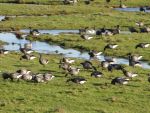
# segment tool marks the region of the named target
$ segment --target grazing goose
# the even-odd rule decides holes
[[[120,84],[125,85],[123,84],[128,84],[129,79],[127,78],[121,77],[118,77],[114,78],[111,82],[111,84],[116,85],[116,84]]]
[[[87,40],[89,40],[93,38],[94,37],[84,34],[80,36],[82,37],[80,38]]]
[[[45,82],[52,80],[55,76],[52,75],[52,73],[45,73],[43,76],[44,81],[47,81]]]
[[[109,64],[114,64],[116,62],[116,58],[114,57],[104,56],[105,61],[109,62]]]
[[[96,78],[104,76],[103,75],[103,73],[99,71],[96,70],[92,72],[91,75],[92,76],[96,77]]]
[[[68,74],[67,72],[65,76],[68,76],[69,73],[72,77],[74,75],[78,75],[78,74],[80,70],[79,68],[71,67],[71,66],[66,70],[68,70]]]
[[[119,64],[110,64],[108,67],[108,71],[111,71],[112,73],[113,69],[118,70],[122,70],[123,68],[124,67]]]
[[[4,49],[0,49],[0,54],[8,54],[9,52],[9,51]]]
[[[88,51],[90,52],[88,53],[91,58],[98,56],[102,54],[102,52],[98,52],[95,50],[90,50],[92,51]]]
[[[39,61],[40,64],[44,66],[49,63],[49,60],[47,59],[42,58],[42,54],[40,54]]]
[[[26,54],[25,54],[21,56],[20,59],[20,60],[24,59],[28,60],[32,60],[36,58],[34,55]]]
[[[104,51],[107,49],[114,49],[118,47],[118,45],[116,44],[108,44],[104,47]]]
[[[144,6],[143,8],[142,5],[139,9],[139,11],[144,12],[145,12]]]
[[[87,80],[85,78],[81,77],[76,77],[74,78],[69,79],[65,82],[69,82],[72,81],[72,82],[80,84],[84,84]]]
[[[20,48],[19,47],[20,52],[24,53],[25,54],[29,54],[33,52],[31,49],[26,48],[22,48],[21,45],[22,44],[19,44]]]
[[[122,69],[123,74],[127,77],[132,78],[136,77],[137,75],[138,77],[138,74],[131,72],[128,71],[124,69]]]
[[[89,69],[94,69],[95,71],[95,68],[90,61],[85,61],[81,63],[80,63],[83,67],[83,68],[88,70]]]
[[[148,48],[150,45],[150,43],[140,43],[135,46],[136,50],[138,48]]]
[[[132,27],[130,27],[128,28],[131,33],[138,33],[139,32],[136,28]]]
[[[66,63],[71,64],[75,62],[75,60],[71,60],[68,58],[63,57],[60,61],[60,63]]]
[[[40,34],[40,33],[37,29],[33,29],[30,27],[29,26],[30,32],[29,31],[30,35],[37,36],[41,35]]]
[[[149,33],[150,32],[150,28],[148,27],[142,27],[141,29],[140,27],[140,32],[142,33],[146,33],[144,32]]]
[[[22,76],[22,74],[15,72],[16,73],[11,73],[10,72],[9,77],[13,82],[14,79],[18,81],[19,81],[19,80]]]
[[[5,72],[5,73],[2,74],[3,79],[6,80],[4,79],[9,79],[10,78],[10,74]]]

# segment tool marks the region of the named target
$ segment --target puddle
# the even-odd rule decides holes
[[[134,12],[140,12],[140,8],[134,7],[136,8],[113,8],[116,10],[121,11]],[[150,10],[146,10],[146,7],[143,9],[145,9],[145,13],[146,12],[150,13]]]
[[[62,54],[67,57],[80,58],[88,60],[90,58],[88,54],[88,52],[82,52],[82,53],[79,51],[72,49],[65,49],[59,46],[55,45],[50,45],[45,42],[35,41],[33,42],[32,43],[32,49],[36,51],[36,52],[43,53],[47,53],[56,54],[56,51],[58,51],[57,55],[58,54]],[[8,45],[5,45],[4,48],[8,50],[15,51],[19,51],[19,46],[17,45],[12,45],[13,42],[18,43],[20,43],[22,46],[23,47],[25,43],[29,43],[29,41],[25,39],[17,39],[16,37],[13,33],[9,33],[4,32],[0,33],[0,40],[8,43]],[[117,58],[117,63],[120,64],[124,64],[128,65],[128,60],[123,58]],[[143,67],[143,68],[150,69],[150,65],[147,65],[149,64],[145,62],[141,62]],[[103,61],[104,60],[104,56],[102,55],[101,55],[97,57],[100,61]]]

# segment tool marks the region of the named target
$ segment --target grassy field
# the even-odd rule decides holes
[[[90,75],[92,71],[84,71],[80,64],[84,59],[76,59],[74,66],[81,68],[79,75],[85,77],[88,82],[82,85],[71,83],[66,83],[66,80],[71,77],[64,77],[65,75],[62,70],[58,68],[59,59],[63,56],[55,55],[44,55],[44,58],[48,58],[50,62],[46,67],[41,66],[38,61],[38,58],[33,61],[19,60],[21,54],[13,52],[13,53],[6,55],[0,55],[0,75],[4,72],[15,72],[16,70],[24,68],[29,69],[34,73],[39,73],[52,72],[55,77],[53,80],[47,83],[35,83],[22,81],[18,82],[12,82],[9,80],[4,81],[0,76],[0,113],[150,113],[149,103],[150,92],[149,94],[150,88],[147,79],[147,75],[150,71],[145,69],[125,66],[126,69],[138,73],[139,76],[130,81],[128,85],[111,85],[111,80],[115,77],[124,75],[121,71],[113,71],[112,73],[99,67],[98,70],[103,72],[104,76],[101,78],[92,78]],[[111,28],[119,24],[121,26],[121,30],[128,30],[128,26],[135,26],[135,22],[142,21],[149,26],[150,22],[149,20],[150,16],[149,14],[141,12],[122,12],[111,9],[119,6],[119,0],[112,0],[110,4],[106,4],[105,0],[95,0],[89,5],[87,5],[82,1],[75,5],[63,5],[62,2],[54,0],[23,0],[18,4],[16,4],[16,0],[0,0],[0,15],[10,16],[18,15],[18,17],[12,18],[12,17],[8,20],[0,22],[0,30],[10,30],[10,28],[26,29],[30,27],[41,29],[79,29],[87,26],[91,28],[92,27],[100,28],[104,26]],[[81,39],[79,35],[64,35],[62,34],[58,36],[47,35],[43,35],[35,39],[29,36],[29,40],[38,40],[61,45],[67,47],[78,49],[82,48],[86,50],[94,49],[102,52],[104,47],[108,43],[116,43],[120,46],[115,51],[106,50],[105,54],[114,56],[127,57],[126,53],[131,52],[137,54],[143,55],[143,59],[150,62],[150,48],[142,49],[135,49],[135,45],[140,42],[150,42],[149,34],[132,33],[134,34],[125,35],[121,34],[110,37],[106,37],[94,36],[94,39],[88,41]],[[135,7],[150,5],[150,0],[128,0],[124,0],[123,3],[129,7]],[[100,62],[93,60],[93,63],[97,68]],[[19,17],[19,15],[23,15],[26,17]],[[36,53],[33,53],[38,57],[40,56]],[[48,15],[43,18],[42,15]],[[0,45],[4,42],[0,41]],[[12,3],[14,4],[7,4]]]
[[[5,56],[1,55],[0,58],[2,65],[0,68],[1,73],[6,72],[13,72],[18,69],[25,68],[30,70],[35,73],[40,72],[42,73],[51,71],[56,77],[51,81],[46,84],[44,83],[34,83],[22,81],[18,82],[12,82],[8,80],[5,81],[0,77],[1,85],[0,83],[1,88],[0,93],[0,112],[11,113],[22,113],[26,112],[33,113],[88,113],[121,113],[119,112],[126,113],[139,113],[143,112],[148,113],[150,112],[149,105],[150,104],[149,99],[149,93],[150,89],[146,74],[150,71],[149,70],[145,70],[138,68],[134,68],[126,67],[126,69],[138,72],[139,76],[131,81],[128,85],[124,86],[120,86],[118,85],[114,86],[110,84],[112,78],[119,76],[123,76],[122,71],[107,72],[106,70],[102,71],[105,75],[101,78],[94,78],[90,77],[90,71],[83,70],[80,64],[83,60],[76,60],[74,66],[79,67],[82,69],[79,75],[84,77],[88,80],[84,85],[80,85],[72,83],[65,83],[68,78],[65,78],[62,70],[57,67],[59,62],[60,56],[52,55],[44,55],[44,57],[49,59],[50,63],[45,67],[41,66],[38,62],[38,59],[31,61],[19,61],[20,53],[14,53]],[[98,66],[99,63],[97,61],[93,61],[94,65]],[[103,69],[99,68],[97,69],[101,71]],[[37,54],[34,55],[38,56]]]

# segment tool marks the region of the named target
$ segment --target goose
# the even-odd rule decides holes
[[[94,69],[95,71],[95,68],[90,61],[85,61],[81,63],[80,63],[83,67],[83,68],[88,70],[89,69]]]
[[[43,76],[44,81],[47,81],[45,82],[52,80],[55,76],[51,74],[53,73],[45,73]]]
[[[29,54],[33,52],[31,49],[26,48],[22,48],[20,43],[19,45],[20,49],[19,47],[20,52],[24,53],[25,54]]]
[[[91,75],[92,76],[96,77],[96,78],[104,76],[103,75],[103,73],[99,71],[96,70],[92,72]]]
[[[142,5],[139,9],[139,11],[144,12],[145,12],[144,6],[143,8]]]
[[[39,73],[37,74],[35,74],[33,78],[33,81],[39,83],[43,83],[44,81],[44,79],[43,74]]]
[[[118,77],[114,78],[111,82],[111,84],[115,85],[118,84],[122,84],[123,85],[128,84],[129,79],[124,77]]]
[[[109,64],[114,64],[116,62],[116,58],[115,57],[105,56],[104,57],[105,61],[109,62]]]
[[[64,72],[68,72],[68,70],[70,66],[70,64],[66,63],[61,63],[59,66],[59,68],[63,68],[62,69],[66,71]]]
[[[81,69],[77,68],[71,66],[66,70],[68,70],[68,74],[67,72],[65,76],[68,76],[69,73],[72,77],[74,75],[78,75],[78,74],[80,70]]]
[[[108,71],[111,71],[112,73],[113,69],[118,70],[122,70],[123,68],[124,67],[119,64],[110,64],[108,67]]]
[[[123,68],[122,71],[125,76],[130,78],[134,78],[135,77],[139,75],[136,73],[130,72],[126,70]]]
[[[78,84],[84,84],[87,80],[85,78],[81,77],[77,77],[69,79],[65,82],[70,82],[71,81]]]
[[[132,33],[138,33],[139,32],[136,28],[132,27],[128,27],[129,31]]]
[[[32,43],[30,42],[31,43],[26,43],[24,44],[24,48],[31,50],[32,48]]]
[[[143,22],[139,21],[140,22],[137,22],[134,24],[138,26],[141,27],[145,24]]]
[[[101,29],[101,32],[107,36],[110,36],[115,35],[120,33],[120,26],[119,25],[115,26],[117,28],[112,29],[106,29],[105,26]]]
[[[9,77],[13,82],[14,79],[18,81],[19,81],[19,80],[22,76],[22,74],[15,72],[16,73],[11,73],[10,72]]]
[[[80,38],[87,40],[89,40],[93,38],[94,37],[84,34],[80,36],[82,37]]]
[[[127,8],[127,6],[123,4],[122,5],[121,3],[120,8]]]
[[[139,55],[133,55],[130,53],[127,54],[131,57],[131,60],[135,62],[140,60],[144,57],[143,56]]]
[[[25,54],[21,56],[20,59],[20,60],[24,59],[28,60],[32,60],[36,58],[34,55],[26,54]]]
[[[75,62],[75,60],[72,60],[68,58],[63,57],[60,61],[60,63],[66,63],[71,64]]]
[[[37,36],[41,35],[40,34],[40,33],[37,29],[33,29],[30,27],[29,26],[30,32],[29,31],[30,35]]]
[[[21,78],[22,79],[26,81],[31,81],[33,78],[33,76],[30,72],[29,74],[27,73],[25,74],[23,74]]]
[[[118,45],[116,44],[108,44],[104,47],[104,51],[107,49],[114,49],[118,47]]]
[[[87,29],[89,28],[85,29],[85,34],[90,35],[95,35],[96,33],[95,26],[94,29]]]
[[[49,60],[47,59],[42,58],[42,54],[38,54],[40,55],[39,59],[39,63],[44,66],[49,63]]]
[[[144,32],[149,33],[150,31],[150,27],[142,27],[141,29],[140,27],[140,32],[142,33],[146,33]]]
[[[0,49],[0,54],[8,54],[9,52],[9,51],[4,49]]]
[[[107,61],[103,61],[101,62],[101,66],[104,70],[104,68],[109,68],[107,67],[111,64]]]
[[[150,45],[150,43],[140,43],[135,46],[136,50],[138,48],[148,48]]]
[[[146,6],[146,10],[150,10],[150,6]]]
[[[90,50],[92,51],[88,51],[90,52],[88,53],[91,58],[97,56],[101,55],[102,53],[103,52],[98,52],[95,50]]]
[[[16,72],[22,74],[22,75],[25,74],[30,74],[32,72],[30,70],[24,69],[19,69],[21,70],[17,70]]]
[[[135,61],[135,58],[134,60],[132,55],[130,55],[128,56],[129,62],[129,66],[131,66],[136,67],[134,66],[142,67],[141,63],[139,61]]]

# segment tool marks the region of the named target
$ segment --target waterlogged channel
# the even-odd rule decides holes
[[[32,42],[32,49],[37,52],[41,53],[45,53],[49,54],[47,53],[56,54],[62,54],[67,57],[79,58],[86,59],[86,60],[91,58],[89,57],[88,52],[82,52],[82,53],[79,51],[72,49],[65,49],[61,47],[60,46],[47,44],[46,42],[45,42],[36,41]],[[0,40],[8,43],[8,45],[5,45],[4,48],[11,51],[19,51],[19,46],[17,45],[12,45],[13,42],[21,44],[22,46],[22,48],[25,43],[29,43],[29,41],[25,39],[17,39],[15,35],[12,33],[3,32],[1,33],[0,34]],[[128,65],[128,60],[123,58],[117,58],[117,63],[120,64],[124,64]],[[150,65],[147,65],[149,64],[145,62],[141,62],[143,67],[143,68],[150,69]],[[102,55],[101,55],[97,57],[100,61],[103,61],[104,60],[104,56]],[[60,33],[56,30],[52,30],[54,31],[53,34],[58,34]]]
[[[140,12],[140,8],[136,7],[134,8],[113,8],[116,10],[120,11],[133,12]],[[145,11],[146,12],[150,13],[150,10],[146,10],[146,7],[145,9],[144,7]]]

